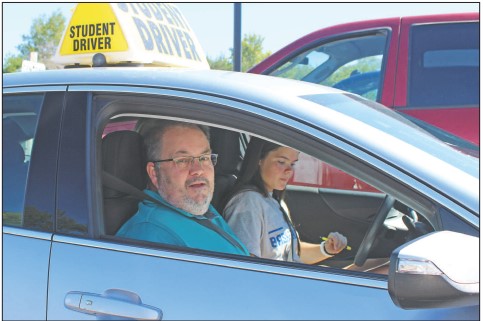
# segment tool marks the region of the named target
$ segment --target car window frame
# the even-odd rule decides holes
[[[28,230],[50,233],[54,233],[55,229],[56,203],[55,205],[56,191],[57,163],[59,152],[58,148],[60,137],[61,120],[64,104],[64,98],[67,86],[27,86],[23,87],[9,88],[4,88],[3,95],[32,94],[42,94],[44,95],[35,133],[35,139],[31,153],[31,158],[25,190],[24,209],[24,216],[26,208],[30,208],[31,215],[36,213],[43,217],[46,215],[51,217],[49,222],[43,220],[39,222],[40,226],[23,226],[18,228]]]
[[[202,94],[203,100],[196,102],[186,97],[176,97],[177,92],[171,92],[168,96],[152,94],[158,90],[147,90],[148,96],[152,95],[154,100],[170,102],[162,106],[148,107],[142,110],[138,108],[136,115],[145,113],[154,115],[161,114],[166,118],[177,118],[235,129],[259,136],[278,137],[280,142],[289,145],[297,144],[297,139],[292,134],[299,131],[298,140],[305,136],[304,147],[304,152],[311,152],[315,155],[322,155],[333,154],[327,158],[337,163],[340,158],[348,160],[347,169],[360,161],[354,155],[350,156],[340,148],[335,148],[339,142],[331,146],[328,142],[323,143],[319,139],[307,136],[293,126],[296,122],[289,119],[283,124],[272,120],[268,117],[261,120],[259,116],[252,114],[254,108],[260,108],[247,105],[242,109],[216,109],[219,104],[212,102],[220,98]],[[366,164],[367,168],[362,171],[368,177],[376,177],[385,182],[385,190],[396,194],[397,189],[404,189],[405,196],[401,200],[411,204],[418,210],[428,211],[430,209],[434,210],[432,202],[415,190],[411,184],[404,186],[395,182],[385,174]],[[102,132],[101,128],[113,114],[133,114],[127,108],[111,105],[101,110],[103,120],[97,118],[96,123],[102,126],[95,132],[98,140]],[[280,129],[268,128],[267,123],[274,122],[279,126],[289,128],[291,135]],[[202,103],[206,113],[193,115],[193,110],[197,110]],[[131,94],[136,97],[144,96],[137,87]],[[229,105],[240,104],[240,102],[224,101]],[[355,151],[353,147],[348,146],[348,150]],[[321,145],[325,145],[327,149],[321,149]],[[100,148],[98,147],[96,153],[100,154]],[[207,110],[215,108],[216,112]],[[101,177],[98,172],[96,177]],[[104,92],[100,94],[110,95]],[[439,230],[442,226],[436,226]],[[130,91],[125,88],[124,92]],[[122,98],[125,104],[126,99]]]
[[[262,72],[262,74],[270,75],[277,69],[289,61],[300,55],[313,50],[317,47],[333,42],[353,38],[363,37],[367,36],[374,35],[380,32],[385,32],[386,34],[385,46],[381,64],[380,77],[379,81],[380,85],[377,94],[376,101],[380,102],[384,99],[383,95],[389,95],[385,92],[386,82],[386,76],[392,68],[389,64],[394,58],[390,56],[394,51],[394,37],[398,35],[393,29],[397,27],[390,25],[385,26],[380,26],[348,31],[349,32],[339,33],[325,37],[321,37],[318,39],[301,46]],[[388,98],[392,97],[392,92],[389,92],[390,96]]]

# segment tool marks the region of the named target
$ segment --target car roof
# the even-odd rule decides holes
[[[269,82],[277,82],[277,88],[284,85],[288,88],[293,88],[290,92],[301,90],[307,93],[308,89],[306,84],[301,84],[297,81],[293,81],[289,84],[284,80],[279,81],[274,77],[270,77],[271,81],[263,80],[266,76],[255,76],[237,72],[214,70],[204,70],[170,67],[96,67],[94,68],[75,68],[51,70],[28,73],[12,73],[3,75],[4,79],[3,88],[8,87],[36,85],[127,85],[149,86],[181,89],[185,87],[193,91],[220,93],[231,89],[235,91],[239,86],[239,82],[243,83],[248,77],[253,83],[244,83],[244,87],[249,86],[253,89],[258,89],[259,83],[271,87]],[[333,92],[331,88],[314,85],[310,91],[320,91]],[[206,78],[212,78],[213,81],[206,82]],[[269,88],[265,88],[260,92],[265,92]]]
[[[109,68],[85,68],[54,70],[26,73],[3,74],[3,89],[24,86],[41,86],[54,85],[58,86],[77,85],[121,85],[160,88],[199,93],[241,101],[263,107],[266,110],[301,122],[316,129],[340,138],[354,146],[362,146],[366,151],[416,177],[423,177],[431,186],[448,195],[454,195],[465,207],[479,213],[479,173],[478,160],[458,152],[428,135],[419,133],[417,127],[409,121],[398,120],[399,115],[384,106],[336,89],[300,81],[247,73],[213,70],[196,70],[172,68],[107,67]],[[443,161],[434,156],[440,151],[451,158],[450,162]],[[418,147],[418,137],[423,137],[430,149]],[[351,104],[355,101],[361,102],[356,107],[346,108],[347,103]],[[398,130],[384,129],[390,121]],[[401,140],[400,134],[408,138],[413,141]],[[434,166],[436,161],[441,166]],[[454,177],[460,178],[455,181]]]

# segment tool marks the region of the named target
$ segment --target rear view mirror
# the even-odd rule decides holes
[[[448,231],[440,231],[425,235],[401,246],[393,251],[390,260],[388,283],[389,292],[392,299],[397,306],[407,309],[468,306],[479,304],[479,238],[459,233]]]

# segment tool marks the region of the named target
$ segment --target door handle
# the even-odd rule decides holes
[[[98,316],[102,318],[102,316],[114,316],[117,320],[122,319],[153,320],[161,320],[163,315],[161,310],[155,307],[143,304],[140,298],[137,294],[128,291],[117,289],[110,289],[101,294],[96,294],[77,291],[72,291],[67,293],[64,300],[64,304],[66,308],[79,312]]]

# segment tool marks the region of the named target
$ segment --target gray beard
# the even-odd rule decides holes
[[[165,186],[168,186],[169,181],[162,175],[160,175],[160,171],[157,171],[158,187],[159,185],[158,191],[159,195],[165,199],[169,203],[185,211],[194,215],[201,215],[205,214],[208,210],[213,194],[209,194],[205,199],[200,202],[198,202],[188,196],[188,195],[184,194],[182,199],[178,202],[174,202],[167,197],[168,193],[166,193]]]
[[[180,208],[192,214],[197,215],[201,215],[205,214],[208,210],[210,203],[210,197],[206,197],[202,202],[196,202],[192,199],[186,196],[185,196],[182,202],[183,202],[182,206],[180,206]]]

